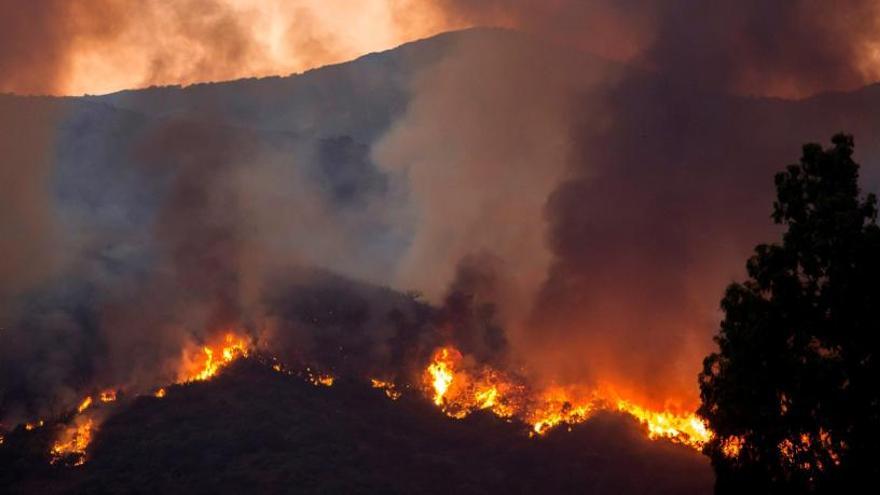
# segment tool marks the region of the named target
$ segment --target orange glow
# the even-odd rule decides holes
[[[31,431],[44,425],[44,421],[43,420],[39,420],[39,421],[32,423],[29,422],[24,424],[25,430],[27,431]]]
[[[664,438],[700,450],[713,436],[703,420],[691,412],[668,410],[652,410],[620,397],[610,389],[604,390],[596,389],[586,393],[563,387],[551,387],[538,391],[529,390],[523,383],[491,367],[467,366],[461,353],[453,347],[444,347],[435,351],[432,359],[425,369],[423,381],[432,401],[451,417],[462,418],[477,410],[489,410],[501,418],[515,417],[532,426],[532,434],[542,434],[561,424],[574,424],[586,421],[597,411],[617,411],[630,415],[646,427],[648,437],[652,439]]]
[[[712,433],[708,428],[704,421],[693,413],[685,414],[666,411],[652,411],[623,400],[617,400],[617,410],[629,414],[637,419],[648,428],[648,435],[650,439],[665,438],[699,449],[712,438]]]
[[[92,403],[92,397],[88,396],[81,402],[77,409],[78,414],[79,413],[83,413],[82,412],[89,408]]]
[[[52,456],[52,462],[54,463],[72,455],[77,457],[74,462],[74,465],[82,465],[85,461],[85,456],[86,450],[92,438],[95,424],[92,418],[85,418],[84,419],[67,428],[53,445],[50,452]]]
[[[91,9],[70,2],[72,6],[56,13],[72,31],[64,40],[63,59],[58,70],[58,81],[44,82],[57,93],[71,95],[87,93],[98,94],[153,85],[183,84],[288,74],[352,59],[370,52],[389,49],[404,42],[425,37],[463,25],[451,23],[430,0],[250,0],[218,0],[209,3],[211,14],[204,12],[206,2],[187,0],[154,0],[149,2],[112,2],[109,8]],[[28,93],[47,89],[14,86],[0,89]]]
[[[402,394],[397,388],[395,384],[392,382],[382,380],[373,378],[371,380],[371,384],[373,388],[382,389],[386,395],[388,397],[393,400],[396,400],[400,398]]]
[[[744,444],[744,440],[742,437],[734,436],[732,437],[726,438],[721,441],[721,448],[722,452],[726,457],[730,458],[734,458],[738,457],[741,451]]]
[[[432,363],[428,365],[427,372],[429,381],[433,388],[433,400],[435,405],[442,406],[444,401],[444,397],[450,386],[453,380],[453,375],[451,369],[452,363],[449,348],[442,348],[436,353]]]
[[[160,388],[154,392],[154,397],[160,398],[164,398],[166,395],[166,389],[164,388]]]
[[[250,343],[246,338],[238,336],[231,332],[224,335],[223,339],[215,344],[202,346],[200,351],[184,353],[183,365],[178,375],[178,381],[184,383],[207,380],[213,377],[223,368],[240,357],[247,357],[250,350]]]
[[[100,393],[99,397],[101,402],[107,403],[116,401],[117,396],[117,392],[114,390],[105,390]]]
[[[313,373],[309,370],[307,370],[309,380],[312,384],[316,386],[320,386],[331,387],[336,379],[332,375],[326,374],[317,374]]]

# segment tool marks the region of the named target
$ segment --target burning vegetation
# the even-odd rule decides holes
[[[248,357],[251,345],[248,339],[228,331],[218,343],[204,345],[196,352],[185,352],[183,358],[183,364],[178,376],[178,383],[184,383],[207,380],[213,377],[223,368],[239,357]]]
[[[461,353],[453,347],[446,346],[436,350],[431,361],[424,371],[423,382],[434,403],[451,417],[462,418],[477,410],[487,410],[502,418],[515,418],[531,426],[531,435],[541,435],[557,425],[582,423],[599,411],[618,411],[632,416],[646,427],[650,439],[667,439],[699,450],[713,436],[704,421],[693,413],[682,411],[655,411],[641,406],[610,391],[595,390],[583,392],[564,387],[552,387],[542,390],[534,390],[521,380],[503,372],[486,366],[467,367]]]
[[[462,419],[476,411],[485,410],[510,422],[521,422],[529,427],[529,436],[541,436],[554,427],[585,422],[599,411],[618,411],[631,415],[646,427],[647,436],[652,439],[666,439],[698,449],[713,436],[702,421],[693,414],[671,411],[653,411],[610,393],[583,393],[567,387],[533,388],[523,379],[489,366],[472,364],[454,346],[444,346],[435,350],[422,371],[420,391],[436,406],[451,418]],[[232,363],[243,358],[254,357],[276,372],[298,376],[315,386],[331,387],[337,379],[334,375],[307,367],[298,372],[290,370],[275,357],[268,357],[257,352],[252,338],[233,332],[227,332],[217,339],[183,351],[175,385],[211,380]],[[108,407],[114,407],[124,395],[119,388],[109,388],[83,399],[57,434],[49,453],[51,462],[79,466],[86,462],[88,447],[102,421],[108,414]],[[398,400],[408,388],[388,379],[371,378],[371,386],[382,391],[390,400]],[[158,399],[166,397],[168,387],[162,387],[149,394]],[[44,420],[24,424],[26,431],[44,426]]]
[[[75,466],[82,465],[86,460],[86,451],[104,415],[98,413],[93,409],[96,404],[108,405],[117,401],[118,389],[106,389],[95,395],[100,402],[96,402],[92,395],[86,396],[78,405],[70,420],[61,429],[50,449],[50,459],[53,464],[65,462]],[[215,342],[203,344],[196,350],[188,349],[183,352],[180,369],[177,375],[177,384],[209,380],[215,376],[224,368],[239,358],[247,357],[251,351],[252,345],[250,339],[232,332],[228,332]],[[31,430],[43,425],[46,421],[40,420],[34,423],[25,424],[25,430]],[[165,387],[160,387],[152,395],[157,398],[164,398],[167,392]]]

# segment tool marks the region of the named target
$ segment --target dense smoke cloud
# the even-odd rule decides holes
[[[397,176],[406,177],[405,189],[411,198],[414,214],[413,237],[405,256],[398,265],[393,285],[422,292],[432,301],[439,301],[454,278],[459,260],[489,253],[498,260],[498,275],[506,280],[503,312],[510,316],[526,307],[547,270],[549,255],[544,246],[544,220],[541,211],[547,197],[564,173],[567,156],[568,127],[567,106],[576,90],[590,86],[591,69],[586,67],[559,72],[564,55],[533,44],[533,40],[464,35],[441,61],[429,67],[416,77],[407,111],[374,147],[374,158],[379,166]]]
[[[300,359],[358,370],[400,368],[420,362],[433,345],[453,343],[478,360],[525,370],[531,379],[592,384],[605,381],[657,404],[670,399],[693,405],[699,359],[710,348],[722,287],[737,276],[752,244],[768,239],[772,173],[794,159],[803,140],[823,140],[840,129],[855,132],[861,161],[875,164],[880,146],[871,90],[798,102],[742,97],[742,93],[797,95],[869,82],[874,69],[866,55],[876,17],[871,4],[859,1],[822,16],[813,3],[692,5],[684,2],[449,2],[424,4],[445,12],[444,24],[489,23],[524,28],[529,35],[499,30],[464,32],[389,56],[361,61],[359,70],[279,86],[309,101],[279,110],[281,98],[260,100],[273,81],[180,90],[175,108],[161,91],[123,111],[127,98],[81,101],[8,99],[0,116],[3,179],[13,185],[0,212],[4,345],[0,350],[0,417],[29,418],[69,407],[91,386],[131,386],[136,391],[173,377],[182,350],[234,325]],[[164,26],[158,43],[139,55],[138,84],[232,77],[277,68],[253,33],[262,14],[216,0],[144,3],[139,8],[108,0],[101,10],[50,2],[20,11],[45,27],[45,37],[5,30],[15,41],[0,47],[1,63],[0,89],[27,92],[65,92],[84,59],[61,47],[119,42],[137,53],[144,30]],[[299,33],[316,63],[346,51],[319,33]],[[45,64],[35,66],[11,45],[46,53]],[[398,290],[380,290],[311,271],[325,271]],[[435,309],[401,293],[418,290]],[[103,21],[119,14],[122,22],[112,29]],[[358,136],[334,135],[344,125]],[[842,35],[844,20],[860,19]],[[133,13],[144,23],[128,29]]]
[[[719,316],[717,302],[725,285],[739,276],[751,247],[775,234],[768,218],[773,173],[795,158],[804,140],[822,141],[842,128],[862,133],[865,161],[876,156],[875,123],[863,109],[834,110],[836,103],[823,98],[802,106],[734,96],[745,94],[801,96],[823,90],[855,87],[873,80],[875,69],[867,58],[877,16],[871,3],[857,3],[829,13],[806,1],[781,7],[736,3],[717,5],[585,2],[439,2],[456,22],[491,23],[528,29],[529,50],[515,44],[471,45],[426,72],[405,114],[375,149],[380,165],[405,168],[419,218],[413,242],[396,280],[399,287],[417,287],[437,304],[461,262],[478,253],[495,278],[491,300],[516,356],[541,380],[612,385],[625,394],[661,406],[668,402],[691,406],[696,396],[695,366],[710,347]],[[576,29],[606,19],[604,28],[622,31],[592,39],[590,29]],[[491,101],[480,97],[480,88],[485,80],[498,81]],[[583,52],[599,53],[627,64],[598,63]],[[637,7],[634,16],[625,16],[626,7]],[[486,60],[466,66],[467,60],[480,57]],[[528,84],[537,75],[542,83]]]
[[[628,0],[623,2],[602,0],[544,2],[537,0],[471,2],[466,0],[434,0],[454,22],[501,25],[523,29],[602,56],[630,62],[702,89],[725,89],[741,93],[788,97],[799,97],[823,91],[852,89],[880,79],[880,29],[880,6],[872,0],[859,0],[832,5],[820,0],[802,0],[783,2],[766,2],[761,0],[708,2],[693,0],[660,1],[652,0]]]
[[[341,341],[351,345],[360,326],[367,326],[364,348],[380,363],[391,359],[377,341],[394,337],[388,315],[396,306],[401,323],[412,322],[413,301],[401,296],[389,302],[349,282],[334,282],[322,269],[368,278],[383,270],[382,261],[363,249],[382,237],[385,206],[380,187],[349,183],[349,176],[335,177],[328,186],[309,174],[315,172],[291,156],[291,137],[216,124],[172,119],[153,120],[100,105],[78,104],[66,106],[53,99],[10,99],[14,115],[31,115],[34,125],[5,126],[3,177],[19,187],[8,194],[11,208],[3,210],[3,279],[0,360],[0,419],[5,423],[59,414],[96,388],[121,387],[136,394],[178,380],[182,355],[229,331],[246,333],[278,355],[331,366],[339,359]],[[323,347],[314,334],[331,341],[328,328],[313,323],[327,316],[320,304],[337,299],[342,300],[338,325],[347,331],[332,342],[333,356],[321,355]],[[366,152],[346,139],[326,141],[338,169]],[[345,317],[359,306],[373,313]],[[318,292],[298,291],[297,287],[326,287]],[[303,300],[314,300],[317,293],[321,302],[302,308]],[[47,263],[57,257],[65,263]]]
[[[52,214],[51,195],[49,189],[52,158],[52,147],[55,127],[64,111],[53,104],[17,100],[0,95],[0,178],[4,188],[0,216],[0,315],[11,295],[36,283],[46,276],[59,261],[57,254],[51,247],[55,234],[55,220]]]

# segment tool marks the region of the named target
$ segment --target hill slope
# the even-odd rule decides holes
[[[104,423],[91,447],[88,463],[76,468],[36,465],[3,476],[11,493],[239,493],[246,491],[261,493],[615,493],[698,494],[711,492],[712,476],[706,458],[686,447],[648,440],[631,419],[609,414],[573,427],[570,432],[560,429],[538,439],[530,438],[522,425],[503,422],[494,416],[476,414],[464,420],[449,419],[416,394],[406,394],[396,402],[364,383],[341,381],[330,387],[314,386],[297,377],[276,373],[252,360],[240,361],[212,381],[172,387],[165,398],[142,397]]]

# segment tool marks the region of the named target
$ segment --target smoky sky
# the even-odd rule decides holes
[[[23,3],[12,0],[3,0],[0,4],[0,92],[65,95],[97,94],[156,85],[192,84],[202,82],[288,74],[351,59],[371,51],[390,48],[405,41],[437,33],[444,28],[435,21],[434,9],[419,0],[367,0],[353,4],[345,0],[154,0],[144,2],[125,0],[86,0],[75,2],[56,0]]]
[[[294,355],[368,356],[378,364],[418,359],[423,346],[458,342],[482,361],[508,364],[540,381],[610,383],[661,406],[667,399],[693,405],[700,359],[710,348],[724,286],[741,276],[750,248],[777,235],[769,219],[773,173],[797,159],[801,143],[826,140],[837,131],[853,132],[866,183],[876,188],[880,122],[871,110],[880,100],[875,87],[857,88],[873,81],[874,3],[857,1],[831,8],[818,2],[499,2],[438,1],[423,4],[439,10],[449,24],[491,24],[523,30],[470,30],[358,61],[356,78],[335,67],[310,78],[210,86],[210,105],[192,95],[205,89],[157,90],[116,98],[77,100],[4,97],[0,124],[4,183],[2,222],[3,335],[21,336],[0,350],[4,414],[21,419],[71,405],[84,390],[103,384],[142,386],[172,375],[181,350],[233,325],[289,347]],[[43,2],[30,7],[3,1],[0,90],[27,93],[62,92],[74,60],[69,45],[131,40],[132,3]],[[151,61],[143,83],[231,77],[261,54],[248,18],[213,0],[188,0],[143,15],[171,22],[143,59]],[[338,290],[314,290],[309,278],[291,274],[305,266],[391,289],[382,296],[347,296],[330,305]],[[831,89],[854,91],[795,100],[767,96],[800,97]],[[284,101],[307,98],[306,111],[284,108]],[[203,47],[193,53],[175,51],[178,46]]]
[[[799,97],[822,91],[852,89],[877,80],[880,72],[877,50],[880,7],[871,0],[859,0],[832,5],[818,0],[800,0],[785,2],[765,2],[761,0],[705,2],[697,0],[656,1],[652,0],[629,0],[622,2],[599,0],[547,2],[528,0],[473,2],[454,0],[436,0],[453,19],[464,19],[476,23],[495,23],[528,30],[570,46],[574,46],[603,56],[635,63],[701,89],[724,89],[746,94]]]
[[[799,0],[787,2],[674,0],[579,1],[499,0],[476,2],[457,0],[373,0],[353,10],[335,2],[251,2],[247,0],[200,0],[129,2],[120,0],[19,2],[0,1],[3,37],[0,52],[0,91],[33,94],[100,91],[156,84],[173,84],[285,73],[326,64],[455,27],[487,25],[522,29],[563,45],[660,72],[702,89],[721,88],[743,94],[801,97],[823,91],[853,89],[880,77],[878,53],[880,9],[872,0],[855,0],[832,6],[818,0]],[[336,34],[345,25],[350,32],[347,37]],[[279,33],[274,40],[265,39],[269,31]],[[372,15],[372,24],[359,21]]]

